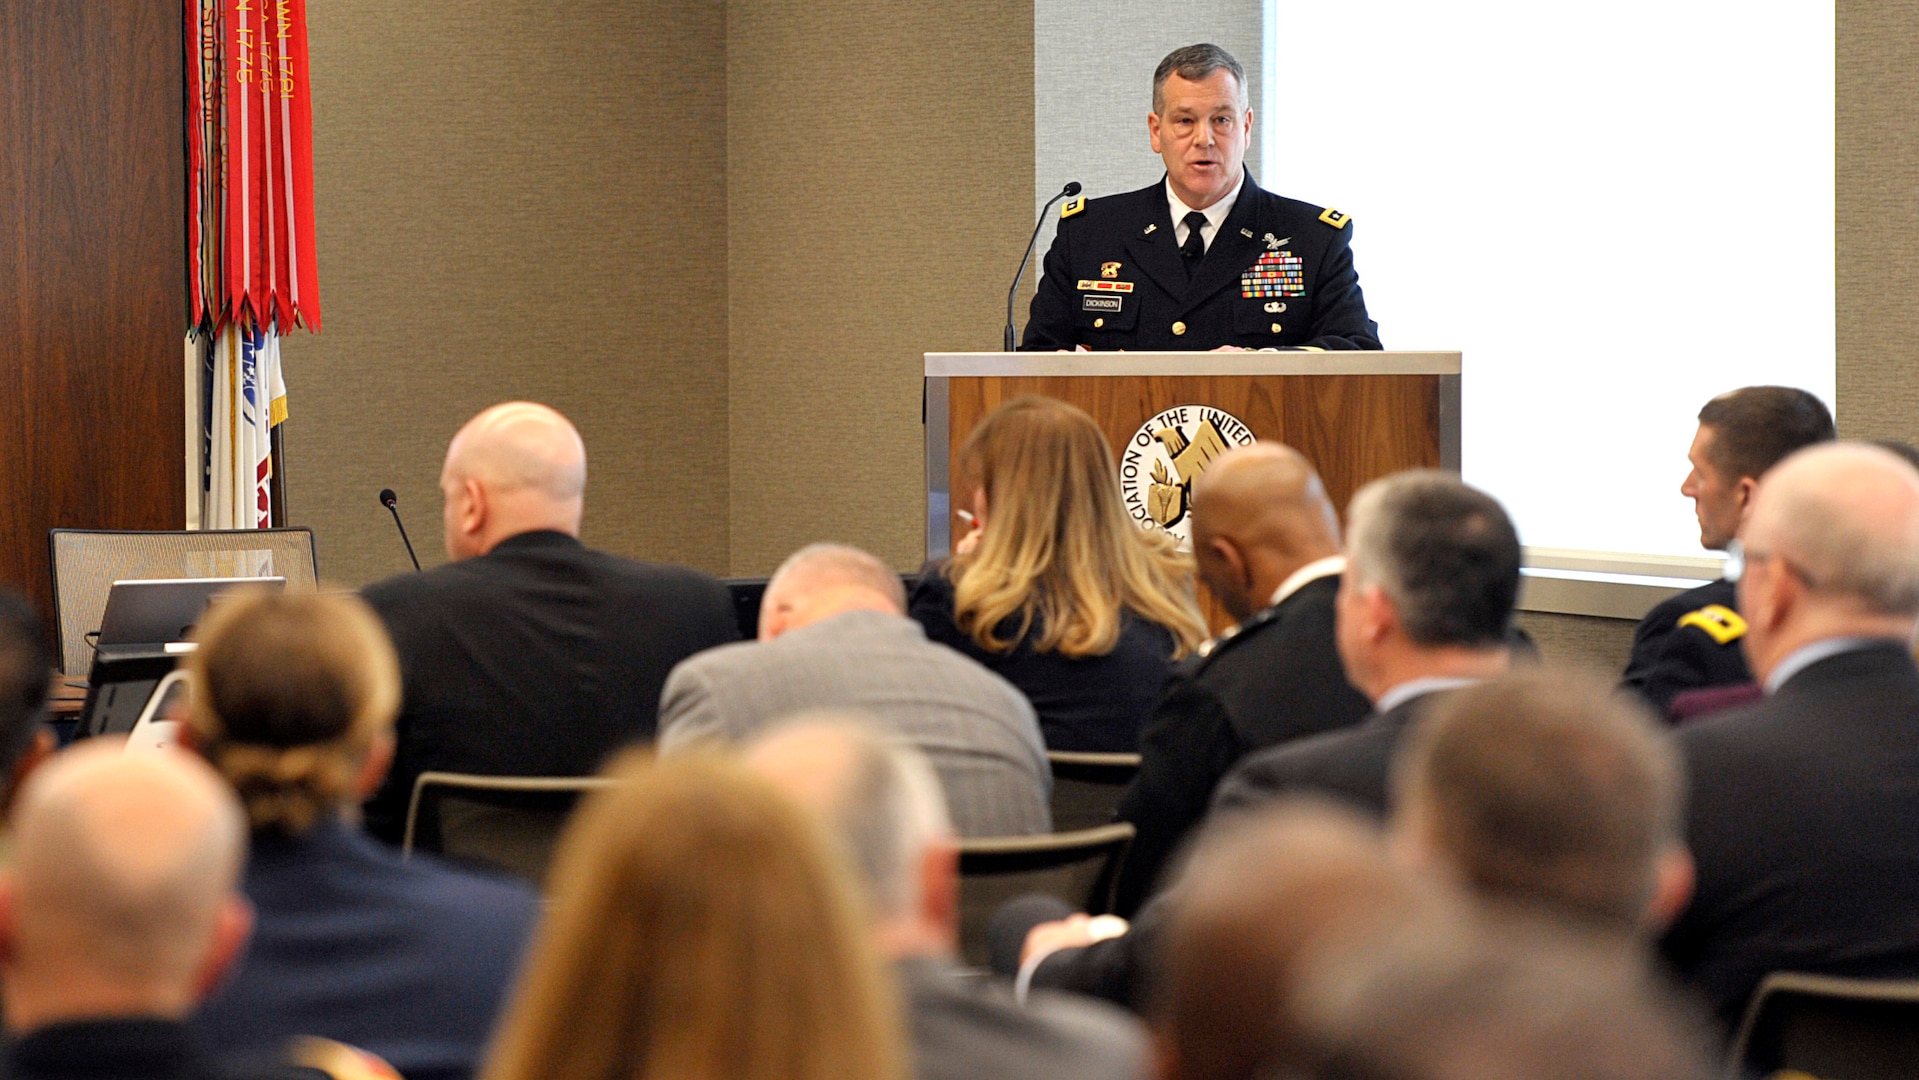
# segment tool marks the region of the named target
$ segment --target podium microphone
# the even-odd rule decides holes
[[[1081,190],[1081,185],[1075,181],[1066,183],[1061,191],[1049,199],[1041,211],[1017,272],[1008,293],[1007,304],[1007,318],[1004,329],[1003,348],[1008,352],[1016,350],[1014,315],[1014,302],[1019,282],[1028,263],[1037,241],[1038,234],[1051,207],[1061,199],[1077,195]]]
[[[421,568],[397,510],[397,496],[391,488],[383,488],[379,493],[380,503],[390,511],[416,572],[420,571]]]

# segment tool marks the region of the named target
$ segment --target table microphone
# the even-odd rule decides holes
[[[392,515],[416,572],[421,568],[397,510],[397,496],[391,488],[383,488],[379,493],[380,503],[390,511]]]
[[[1014,303],[1018,285],[1036,244],[1038,234],[1051,207],[1061,199],[1077,195],[1081,190],[1081,185],[1076,181],[1065,184],[1061,191],[1049,199],[1038,216],[1034,230],[1008,293],[1007,304],[1007,318],[1004,329],[1003,351],[1014,351],[1016,347],[1014,317]]]

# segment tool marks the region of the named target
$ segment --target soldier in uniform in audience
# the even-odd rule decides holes
[[[1242,164],[1253,121],[1243,69],[1229,53],[1213,44],[1180,47],[1163,59],[1155,73],[1149,139],[1166,164],[1166,179],[1141,190],[1094,200],[1076,198],[1066,202],[1025,327],[1023,350],[1208,350],[1223,346],[1320,350],[1380,349],[1376,325],[1367,314],[1350,250],[1351,217],[1261,190]]]
[[[1782,458],[1801,447],[1836,437],[1832,417],[1825,405],[1806,391],[1779,386],[1756,386],[1730,391],[1709,401],[1698,414],[1699,427],[1687,456],[1692,466],[1680,491],[1694,501],[1702,548],[1725,552],[1735,539],[1761,475]],[[1673,716],[1675,699],[1686,692],[1751,684],[1752,678],[1739,644],[1747,625],[1738,613],[1732,578],[1725,577],[1670,598],[1655,607],[1638,625],[1623,682],[1641,693],[1661,712]]]

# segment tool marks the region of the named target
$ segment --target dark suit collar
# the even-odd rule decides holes
[[[1139,203],[1139,213],[1131,225],[1126,247],[1134,263],[1169,295],[1182,296],[1189,285],[1183,258],[1180,254],[1166,194],[1166,179],[1163,174],[1161,180],[1151,187],[1132,194]],[[1241,199],[1246,194],[1242,187]]]
[[[578,538],[555,530],[534,530],[513,536],[501,541],[489,552],[548,550],[562,548],[579,549],[585,547]]]
[[[1862,679],[1884,678],[1889,675],[1919,676],[1919,667],[1905,644],[1895,640],[1882,640],[1863,645],[1819,659],[1793,674],[1775,692],[1776,696],[1806,692],[1821,693],[1835,689],[1841,690]]]

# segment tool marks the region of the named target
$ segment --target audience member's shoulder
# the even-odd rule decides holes
[[[1736,606],[1736,587],[1733,582],[1722,578],[1669,597],[1653,607],[1641,621],[1638,632],[1640,637],[1650,633],[1668,632],[1678,627],[1689,614],[1715,606],[1733,610]]]
[[[1370,749],[1386,736],[1377,725],[1363,724],[1359,726],[1323,732],[1249,754],[1229,771],[1218,786],[1213,802],[1214,809],[1237,809],[1262,803],[1293,786],[1324,779],[1327,767]]]
[[[518,880],[456,865],[426,853],[416,852],[398,863],[411,887],[411,902],[423,912],[459,915],[500,924],[505,928],[529,927],[539,913],[539,898],[531,887]]]

